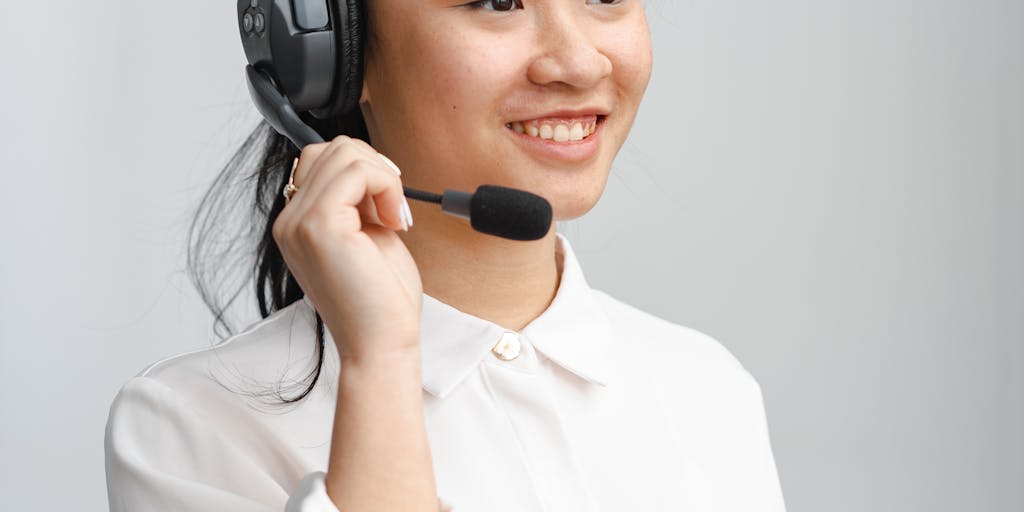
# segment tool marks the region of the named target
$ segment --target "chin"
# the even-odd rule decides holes
[[[541,194],[552,204],[553,220],[558,221],[566,221],[575,219],[581,217],[590,211],[598,202],[602,194],[604,186],[598,188],[586,191],[575,188],[574,190],[555,192],[545,192]]]
[[[603,194],[607,180],[608,174],[607,170],[599,170],[597,165],[584,171],[572,174],[562,174],[556,171],[512,186],[533,192],[544,197],[552,206],[553,219],[557,221],[571,220],[583,216],[595,206]]]

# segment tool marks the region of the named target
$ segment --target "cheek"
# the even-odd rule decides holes
[[[619,74],[619,77],[626,82],[625,87],[638,96],[637,101],[639,101],[639,96],[642,96],[646,89],[650,78],[652,67],[652,57],[649,45],[635,48],[636,51],[630,54],[629,58],[623,64],[624,72]]]
[[[475,128],[483,121],[490,121],[490,115],[500,103],[504,90],[516,82],[518,76],[517,57],[498,41],[491,44],[482,44],[478,41],[471,44],[456,40],[439,43],[430,58],[435,65],[426,72],[430,73],[429,87],[432,98],[444,112],[445,122],[458,123],[452,129],[464,131]]]
[[[623,96],[622,100],[632,103],[638,103],[647,87],[651,75],[653,55],[649,34],[645,23],[641,17],[635,23],[634,28],[627,30],[622,30],[607,34],[609,43],[606,47],[606,54],[611,59],[613,66],[613,80]]]
[[[512,51],[496,37],[485,38],[479,35],[451,36],[442,31],[418,34],[411,37],[417,44],[408,46],[407,58],[390,69],[391,81],[382,75],[381,81],[386,85],[385,105],[377,105],[390,113],[381,128],[387,131],[388,145],[402,146],[421,172],[422,187],[428,182],[454,188],[466,188],[479,182],[496,181],[496,176],[480,176],[481,169],[491,169],[492,174],[499,174],[507,159],[501,152],[494,151],[496,137],[504,135],[499,112],[504,98],[524,79],[521,65],[525,57],[519,52]],[[460,33],[452,28],[449,33]]]

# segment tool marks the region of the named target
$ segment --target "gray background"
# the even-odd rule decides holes
[[[777,463],[789,511],[1024,511],[1024,185],[1024,3],[1018,0],[662,1],[647,4],[655,45],[655,74],[631,137],[619,156],[603,200],[589,215],[559,227],[572,240],[592,284],[642,308],[713,335],[736,354],[762,385]],[[120,385],[149,363],[168,355],[211,345],[210,319],[184,275],[184,234],[194,202],[255,119],[241,77],[243,58],[234,27],[233,1],[160,2],[7,2],[0,23],[3,200],[0,227],[0,490],[5,510],[100,510],[106,507],[102,444],[107,407]]]

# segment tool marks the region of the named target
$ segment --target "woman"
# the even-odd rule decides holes
[[[111,407],[106,436],[108,488],[111,510],[206,510],[403,511],[451,508],[461,511],[574,511],[609,510],[784,511],[758,384],[723,346],[708,336],[643,313],[587,285],[569,242],[553,230],[537,241],[512,241],[472,231],[464,220],[442,214],[436,206],[406,203],[401,188],[475,190],[479,184],[495,184],[536,192],[550,201],[556,221],[580,217],[594,206],[603,191],[611,165],[632,124],[651,72],[651,51],[643,4],[637,0],[374,0],[368,3],[370,24],[364,81],[356,113],[314,125],[329,143],[309,145],[297,156],[282,136],[270,135],[265,145],[256,201],[272,197],[258,256],[257,288],[264,319],[216,347],[156,362],[125,385]],[[283,412],[261,408],[244,388],[266,382],[306,385]],[[286,174],[294,185],[285,201],[276,194]]]

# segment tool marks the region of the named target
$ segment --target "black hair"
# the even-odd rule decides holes
[[[214,316],[214,333],[223,341],[235,333],[227,313],[249,286],[254,292],[259,314],[263,319],[305,297],[304,292],[289,271],[272,235],[272,226],[285,205],[282,191],[290,175],[293,161],[300,156],[300,150],[286,137],[277,133],[266,121],[261,121],[246,138],[218,174],[198,205],[188,232],[187,272],[202,299]],[[341,134],[371,143],[365,120],[359,106],[337,117],[320,120],[307,113],[299,113],[299,117],[327,142]],[[324,360],[324,322],[316,311],[316,365],[307,378],[309,382],[299,395],[287,399],[278,391],[272,393],[285,405],[300,401],[313,390],[320,376]],[[378,43],[369,12],[369,0],[359,0],[361,16],[364,59],[373,53]],[[239,270],[249,271],[239,276]]]
[[[187,270],[203,301],[214,315],[214,333],[223,340],[235,333],[226,313],[251,285],[262,319],[303,298],[304,293],[290,272],[272,235],[272,226],[285,205],[281,191],[289,178],[293,162],[301,153],[287,138],[279,134],[265,121],[261,121],[246,138],[218,174],[198,205],[188,232]],[[363,116],[358,107],[349,113],[327,120],[319,120],[307,114],[299,115],[327,141],[342,134],[370,142]],[[316,312],[316,365],[307,378],[310,382],[298,396],[286,398],[277,392],[277,397],[285,404],[298,402],[310,393],[319,379],[324,359],[324,322]],[[238,276],[239,269],[247,271],[248,275]]]

